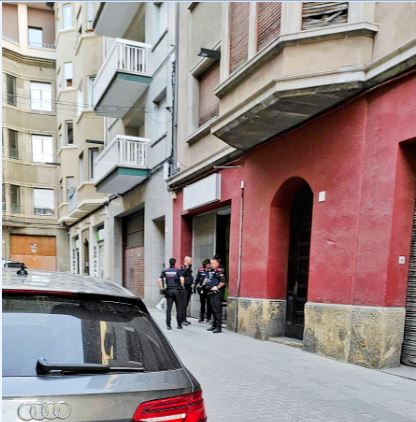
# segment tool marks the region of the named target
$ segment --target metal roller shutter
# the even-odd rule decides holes
[[[219,81],[220,67],[218,61],[209,68],[201,75],[199,79],[200,83],[199,94],[199,124],[200,126],[218,114],[219,110],[219,99],[213,92],[214,88],[218,85]]]
[[[406,312],[404,336],[404,340],[402,350],[402,363],[407,365],[416,366],[416,206],[413,221],[413,227],[410,258],[409,266],[408,283],[406,307]]]
[[[281,2],[258,2],[257,5],[257,48],[261,49],[280,34],[281,20]]]
[[[348,19],[348,2],[303,2],[302,19],[302,29],[308,29],[336,24],[346,23]]]
[[[248,44],[249,22],[249,11],[250,3],[234,2],[230,4],[230,71],[233,72],[238,69],[241,65],[247,61],[248,57]]]

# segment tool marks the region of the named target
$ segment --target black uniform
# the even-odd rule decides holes
[[[203,321],[206,315],[207,320],[211,320],[212,311],[210,301],[208,300],[207,289],[206,291],[205,281],[209,275],[209,270],[203,267],[199,268],[199,269],[195,278],[195,282],[194,293],[198,292],[200,299],[200,321]]]
[[[180,269],[174,268],[169,268],[163,270],[160,276],[161,280],[165,280],[165,296],[167,300],[166,319],[166,323],[169,328],[171,325],[171,312],[173,304],[175,302],[176,310],[178,327],[182,327],[182,315],[183,309],[182,302],[182,289],[180,281],[181,273]]]
[[[194,279],[193,278],[192,272],[192,268],[185,265],[181,267],[181,276],[184,277],[185,283],[184,282],[183,299],[183,307],[182,322],[187,322],[187,308],[189,304],[192,293],[192,288]]]
[[[220,267],[214,270],[209,271],[208,281],[207,279],[206,287],[211,305],[214,318],[212,328],[217,331],[221,331],[222,317],[222,302],[225,285],[225,278],[224,269]],[[212,291],[213,286],[219,286],[220,283],[224,283],[224,285],[217,291]]]

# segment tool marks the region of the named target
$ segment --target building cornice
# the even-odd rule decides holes
[[[43,58],[21,54],[15,51],[13,51],[5,47],[2,48],[3,57],[19,62],[23,64],[32,65],[39,65],[45,67],[55,68],[56,64],[56,60],[52,59]]]

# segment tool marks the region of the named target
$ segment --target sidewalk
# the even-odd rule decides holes
[[[206,403],[209,422],[228,422],[285,421],[296,422],[300,421],[351,422],[369,421],[386,422],[401,422],[416,421],[416,383],[412,380],[314,355],[297,349],[276,343],[256,340],[246,336],[228,332],[215,335],[206,331],[208,324],[200,324],[192,318],[192,325],[181,330],[166,331],[164,321],[164,313],[153,309],[152,314],[165,333],[183,362],[199,380],[202,386]]]

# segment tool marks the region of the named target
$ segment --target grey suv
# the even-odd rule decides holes
[[[97,422],[102,421],[203,422],[207,421],[200,385],[182,364],[153,320],[142,301],[127,290],[116,284],[107,281],[58,273],[31,272],[26,276],[18,276],[15,270],[3,270],[3,422],[30,421]]]

